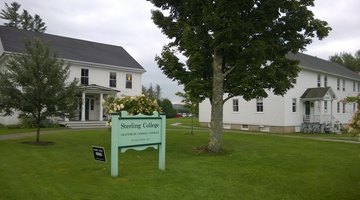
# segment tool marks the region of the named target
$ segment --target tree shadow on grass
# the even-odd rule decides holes
[[[193,149],[193,152],[197,155],[215,156],[221,156],[231,154],[232,150],[230,150],[222,148],[217,152],[214,152],[209,149],[207,145],[206,146],[196,147]]]
[[[22,144],[32,145],[39,146],[50,146],[55,144],[55,142],[49,141],[38,141],[40,142],[32,141],[24,141],[26,142],[22,142]]]

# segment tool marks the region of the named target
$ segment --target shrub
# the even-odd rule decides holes
[[[118,97],[111,96],[107,98],[104,104],[105,110],[106,108],[107,113],[114,113],[123,111],[127,111],[130,115],[144,114],[145,115],[152,115],[154,111],[160,112],[161,110],[156,100],[152,100],[152,99],[143,95],[139,95],[141,96],[125,96],[121,98],[116,98]]]

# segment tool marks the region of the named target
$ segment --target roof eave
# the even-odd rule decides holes
[[[357,81],[360,81],[360,77],[356,79],[356,78],[351,77],[338,74],[329,72],[329,71],[318,70],[313,68],[304,66],[299,64],[299,67],[303,69],[305,69],[311,71],[318,72],[331,75],[338,77],[345,78]]]
[[[119,66],[104,64],[91,62],[75,60],[67,59],[62,58],[63,60],[71,63],[75,63],[79,65],[86,66],[96,66],[104,69],[119,70],[127,71],[132,72],[141,73],[141,74],[146,72],[146,70],[144,69],[140,69],[128,67]]]

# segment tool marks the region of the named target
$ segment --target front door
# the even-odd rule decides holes
[[[311,111],[311,102],[309,101],[305,101],[305,112],[304,121],[306,122],[310,122],[311,118],[310,120],[311,115],[310,117]]]
[[[309,116],[311,112],[311,102],[310,101],[306,101],[305,104],[305,115]]]

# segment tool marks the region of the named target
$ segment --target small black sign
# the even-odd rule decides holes
[[[104,147],[92,146],[93,151],[94,159],[99,161],[106,162],[105,150]]]

